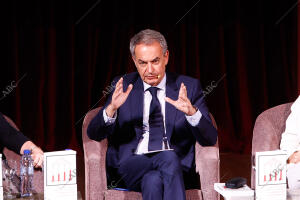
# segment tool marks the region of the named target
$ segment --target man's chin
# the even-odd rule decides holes
[[[144,81],[148,84],[152,86],[154,86],[158,85],[158,79],[157,78],[155,79],[148,79],[147,77]]]

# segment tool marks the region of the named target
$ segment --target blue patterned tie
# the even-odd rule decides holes
[[[148,151],[161,150],[162,148],[162,144],[164,132],[164,127],[163,118],[161,110],[161,106],[157,96],[157,90],[160,88],[154,87],[147,88],[148,89],[152,96],[151,105],[150,103],[149,122],[149,138]]]

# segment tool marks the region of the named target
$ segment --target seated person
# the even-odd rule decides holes
[[[99,141],[108,137],[109,146],[107,151],[106,162],[107,166],[115,168],[129,190],[141,191],[144,200],[157,200],[161,199],[170,200],[185,200],[184,172],[188,173],[194,168],[195,148],[196,142],[204,146],[215,145],[217,138],[217,131],[213,126],[200,84],[199,80],[186,76],[166,72],[166,66],[168,62],[169,54],[166,41],[163,35],[156,31],[147,29],[140,32],[133,37],[130,42],[130,49],[137,71],[114,79],[115,87],[104,106],[90,123],[87,132],[89,138]]]
[[[43,163],[43,151],[19,131],[18,131],[10,125],[1,113],[0,114],[0,150],[3,155],[3,148],[5,147],[17,153],[22,155],[25,149],[31,150],[32,154],[31,153],[33,160],[34,167],[41,167]]]
[[[300,95],[298,98],[293,104],[291,108],[291,113],[288,118],[286,122],[286,128],[282,136],[280,147],[280,149],[281,149],[287,152],[288,156],[287,164],[287,174],[288,184],[290,189],[300,189]]]

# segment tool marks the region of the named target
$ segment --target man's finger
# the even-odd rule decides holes
[[[187,92],[186,87],[183,82],[182,84],[181,82],[181,85],[179,95],[182,96],[187,96]]]
[[[115,86],[116,89],[120,87],[121,84],[122,86],[123,80],[122,76],[118,81]]]
[[[116,88],[114,92],[116,94],[120,94],[118,93],[123,92],[123,84],[119,84]]]
[[[123,87],[123,83],[119,83],[116,88],[117,91],[121,90]]]
[[[131,91],[133,87],[133,86],[134,85],[130,84],[127,89],[126,91],[126,95],[130,95],[129,94]]]
[[[181,86],[179,92],[179,97],[184,95],[183,90],[183,83],[181,83]]]
[[[35,158],[33,163],[34,165],[34,167],[36,167],[39,161],[39,157],[37,155],[36,158]]]
[[[178,98],[182,100],[182,101],[187,102],[188,100],[189,99],[185,96],[183,95]]]
[[[118,82],[118,83],[122,83],[123,81],[123,77],[121,77]]]
[[[185,97],[187,97],[187,89],[185,85],[184,84],[183,82],[183,92]]]
[[[34,158],[35,156],[33,163],[34,167],[37,167],[35,168],[40,167],[41,167],[43,163],[43,155],[39,153],[35,154]]]
[[[176,107],[176,101],[173,100],[168,97],[165,97],[165,101],[171,104]]]
[[[119,83],[123,82],[123,78],[121,77],[118,81],[115,86],[116,88],[121,84]]]
[[[43,163],[43,159],[42,156],[39,160],[39,161],[37,165],[37,167],[41,167]]]

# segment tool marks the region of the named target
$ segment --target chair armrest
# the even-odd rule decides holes
[[[218,143],[214,146],[208,146],[204,147],[196,143],[195,148],[195,156],[196,172],[199,173],[200,177],[200,181],[201,189],[203,196],[204,200],[218,200],[220,197],[218,193],[214,190],[214,183],[220,182],[220,165],[219,152]]]
[[[87,199],[96,199],[104,195],[104,192],[107,188],[106,167],[105,163],[106,157],[107,144],[107,140],[106,139],[99,142],[90,140],[90,141],[83,141],[84,151],[85,174],[85,183],[86,195]]]
[[[87,129],[88,125],[91,120],[96,114],[100,108],[98,108],[89,112],[86,116],[83,123],[82,128],[82,136],[84,153],[85,173],[85,192],[87,200],[98,199],[103,199],[105,190],[107,190],[106,164],[106,153],[108,144],[107,143],[107,138],[99,142],[90,139],[87,135]]]
[[[255,155],[256,152],[267,151],[275,150],[279,148],[281,138],[279,138],[273,125],[269,120],[257,120],[253,131],[252,148],[252,155]]]
[[[275,150],[279,149],[280,141],[281,140],[276,133],[277,131],[274,127],[272,122],[266,119],[261,116],[259,116],[256,121],[253,132],[252,146],[251,167],[251,188],[255,190],[255,169],[252,167],[255,167],[255,156],[256,152],[269,151]]]

